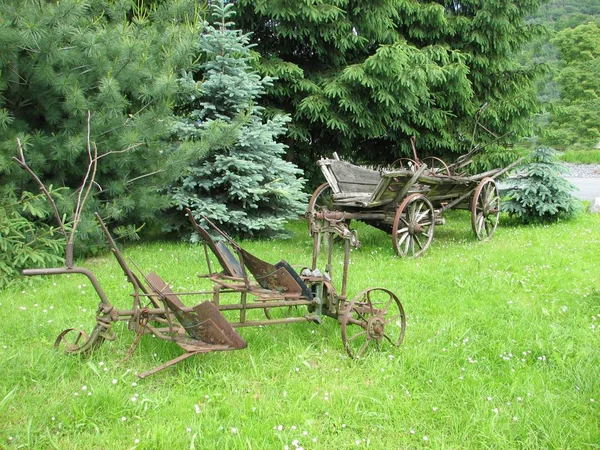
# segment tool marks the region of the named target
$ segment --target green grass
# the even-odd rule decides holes
[[[579,164],[600,164],[600,149],[588,149],[584,150],[569,150],[559,153],[559,159],[564,162]]]
[[[0,448],[115,449],[279,449],[301,446],[306,449],[489,448],[597,448],[600,444],[600,385],[598,378],[600,355],[600,215],[581,214],[577,219],[550,226],[515,227],[504,223],[490,242],[477,243],[470,230],[469,215],[453,211],[438,229],[431,250],[420,259],[401,260],[393,255],[389,236],[364,225],[359,228],[363,247],[352,252],[349,282],[350,296],[370,286],[383,286],[397,293],[406,309],[408,324],[404,345],[393,352],[374,352],[359,360],[350,360],[344,352],[338,323],[326,317],[323,325],[299,324],[238,330],[250,345],[245,350],[197,356],[141,381],[135,375],[181,354],[177,346],[145,336],[130,361],[122,361],[135,336],[122,324],[116,325],[117,340],[106,343],[87,359],[67,356],[51,348],[57,333],[68,327],[92,328],[97,301],[85,277],[38,277],[30,288],[0,292]],[[185,244],[161,243],[127,247],[126,251],[144,271],[155,270],[181,290],[199,287],[195,274],[205,270],[202,248]],[[290,226],[296,237],[286,241],[243,242],[244,247],[271,262],[284,258],[293,264],[310,265],[312,245],[302,222]],[[78,263],[94,270],[114,305],[130,308],[130,291],[116,263],[108,256]],[[334,278],[339,288],[341,273]]]

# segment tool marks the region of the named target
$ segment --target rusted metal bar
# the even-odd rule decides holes
[[[65,267],[66,268],[53,268],[31,269],[23,269],[22,274],[26,276],[47,275],[77,274],[81,274],[87,277],[90,281],[102,303],[104,305],[112,308],[112,305],[93,273],[87,269],[80,267],[73,267],[69,268]]]
[[[148,371],[141,373],[137,374],[138,377],[142,379],[146,377],[154,374],[190,357],[200,353],[205,353],[207,352],[198,351],[196,352],[187,352],[179,356]]]
[[[238,328],[256,326],[276,325],[281,324],[285,324],[305,322],[311,322],[315,321],[316,317],[306,316],[299,317],[293,317],[278,319],[272,319],[256,321],[236,322],[230,323],[234,328]]]
[[[243,309],[252,309],[279,308],[291,306],[308,306],[317,304],[316,300],[303,300],[293,300],[276,302],[262,303],[248,303],[244,305],[238,303],[234,304],[221,304],[217,306],[220,311],[235,311]],[[152,316],[160,316],[166,314],[169,310],[165,308],[152,308],[147,310],[151,317]],[[130,309],[116,309],[116,315],[128,317],[134,315],[134,310]],[[193,307],[184,306],[179,309],[184,312],[189,312],[193,311]]]

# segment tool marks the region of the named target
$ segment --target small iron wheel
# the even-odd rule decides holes
[[[342,317],[341,326],[342,340],[347,353],[353,358],[360,358],[371,344],[381,349],[383,345],[399,346],[404,338],[406,327],[406,319],[403,307],[396,295],[384,288],[371,288],[360,293],[348,304]]]
[[[309,202],[306,215],[309,231],[309,235],[312,236],[323,224],[323,220],[318,220],[314,217],[316,213],[322,211],[331,211],[333,207],[332,189],[327,182],[320,185],[314,192]]]
[[[498,224],[500,212],[500,197],[498,188],[495,182],[492,178],[484,178],[477,187],[474,193],[471,206],[471,213],[472,229],[479,240],[487,240],[491,238],[495,231]]]
[[[424,253],[430,245],[433,238],[435,219],[435,213],[433,207],[428,199],[422,194],[418,193],[414,193],[405,198],[403,202],[398,206],[394,220],[392,231],[392,243],[395,250],[399,256],[404,257],[410,256],[417,257]]]
[[[54,344],[54,349],[61,350],[68,354],[86,354],[98,347],[102,344],[105,338],[101,334],[100,326],[96,326],[90,337],[84,330],[76,328],[70,328],[66,329],[59,334]]]
[[[390,167],[393,169],[408,170],[412,172],[416,171],[420,165],[418,162],[410,158],[400,158],[391,163]]]
[[[442,159],[432,156],[423,159],[422,162],[428,166],[428,169],[436,174],[450,176],[450,171],[449,167]]]

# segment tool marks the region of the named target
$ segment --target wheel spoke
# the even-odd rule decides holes
[[[423,250],[424,247],[419,238],[418,235],[415,235],[414,238],[418,245],[421,250]]]
[[[379,315],[384,316],[387,312],[391,304],[392,305],[394,302],[394,298],[390,296],[390,298],[387,302],[383,308],[379,309]]]
[[[398,319],[399,318],[403,317],[403,315],[402,313],[398,313],[398,314],[388,319],[384,319],[386,320],[384,322],[386,326],[387,324],[392,322]]]
[[[350,342],[358,338],[363,335],[366,335],[367,331],[366,330],[362,330],[351,337],[346,339],[349,343]]]
[[[477,234],[480,235],[482,231],[484,223],[484,216],[481,214],[477,216]]]
[[[405,245],[404,252],[407,256],[409,254],[409,250],[412,237],[410,234],[407,234],[407,238],[405,241]]]
[[[415,215],[416,217],[420,217],[420,215],[422,208],[424,204],[421,202],[416,202],[416,205],[415,210],[416,208]]]
[[[388,340],[388,342],[394,346],[398,346],[399,344],[393,340],[387,335],[389,334],[384,333],[383,337]]]
[[[398,242],[398,246],[399,248],[410,235],[407,231],[405,234],[403,234],[401,238]]]
[[[365,351],[369,345],[371,341],[370,339],[367,339],[363,345],[361,347],[357,353],[357,356],[361,356]]]

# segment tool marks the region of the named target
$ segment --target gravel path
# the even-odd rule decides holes
[[[568,171],[565,175],[570,178],[600,178],[600,164],[583,164],[563,163],[568,170]]]

